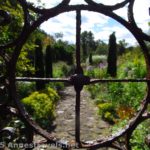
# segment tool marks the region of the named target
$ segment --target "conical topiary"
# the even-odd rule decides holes
[[[107,63],[108,61],[107,73],[112,77],[116,77],[117,73],[117,48],[116,39],[115,32],[114,32],[110,35],[109,42],[108,56]]]
[[[46,49],[45,60],[45,66],[46,78],[52,78],[53,77],[53,73],[52,62],[52,55],[53,47],[52,49],[51,45],[48,45]]]
[[[44,78],[44,69],[43,56],[42,47],[42,43],[40,39],[36,39],[35,44],[36,44],[35,53],[35,76],[39,78]],[[37,81],[36,84],[36,88],[37,90],[41,90],[45,88],[45,83],[42,81]]]

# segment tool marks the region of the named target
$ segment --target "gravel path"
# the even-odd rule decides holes
[[[58,138],[70,141],[74,141],[75,137],[75,92],[73,87],[72,86],[68,86],[70,87],[66,87],[61,93],[62,94],[62,98],[59,102],[56,109],[56,119],[54,122],[54,126],[56,126],[52,133]],[[81,140],[86,140],[86,141],[98,139],[104,136],[108,135],[109,130],[109,126],[106,122],[102,121],[98,115],[97,114],[97,108],[92,100],[90,100],[90,96],[88,92],[85,90],[84,89],[81,93]],[[57,150],[59,149],[53,148],[48,148],[48,150]]]
[[[54,131],[58,138],[71,139],[73,140],[75,135],[75,129],[74,131],[75,124],[74,119],[75,121],[75,92],[73,87],[68,87],[62,92],[63,97],[61,101],[59,103],[56,110],[57,114],[55,122],[54,122],[57,126],[57,127]],[[97,114],[97,107],[95,107],[94,102],[90,100],[90,96],[88,92],[84,90],[83,90],[81,94],[81,139],[84,140],[90,140],[98,138],[102,136],[106,131],[105,132],[106,127],[108,130],[108,124],[100,119],[100,118]]]

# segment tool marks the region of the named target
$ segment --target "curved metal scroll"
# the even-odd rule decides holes
[[[69,5],[70,0],[64,0],[56,6],[52,8],[47,9],[41,8],[36,7],[29,3],[25,0],[18,0],[18,2],[22,8],[24,15],[24,25],[20,34],[15,40],[0,46],[0,50],[1,52],[13,47],[14,51],[11,57],[6,61],[7,75],[4,80],[7,80],[8,92],[10,100],[15,102],[16,107],[18,110],[19,115],[18,117],[34,131],[42,136],[47,139],[47,142],[51,143],[55,143],[64,149],[69,149],[70,147],[68,144],[64,143],[56,138],[36,124],[24,109],[17,97],[16,86],[15,84],[16,80],[27,81],[35,81],[40,80],[54,82],[66,82],[74,86],[76,91],[76,123],[75,128],[76,132],[76,140],[77,146],[74,148],[88,148],[95,149],[103,147],[111,147],[122,150],[126,149],[130,150],[130,139],[133,132],[139,124],[145,120],[150,118],[150,114],[146,113],[147,107],[150,102],[150,54],[146,42],[150,42],[150,37],[141,30],[136,24],[134,17],[133,8],[135,0],[125,0],[121,2],[114,5],[105,5],[101,3],[97,3],[92,0],[85,0],[86,4],[74,5]],[[107,80],[91,79],[83,74],[80,59],[80,41],[81,19],[81,11],[86,10],[94,12],[100,13],[107,16],[112,18],[117,21],[130,31],[137,41],[138,42],[145,57],[147,68],[147,79],[143,80],[125,80],[127,79],[119,80]],[[34,30],[38,27],[45,21],[62,13],[71,11],[75,11],[77,15],[76,20],[76,70],[74,75],[69,78],[65,79],[59,79],[49,78],[45,79],[37,78],[20,78],[15,76],[16,64],[22,48],[28,38]],[[140,110],[136,116],[129,122],[128,126],[120,132],[110,137],[97,140],[93,140],[92,142],[82,142],[80,139],[80,93],[84,85],[99,83],[103,82],[146,82],[148,87],[147,94],[144,100]],[[124,6],[128,6],[128,21],[119,16],[113,11],[124,7]],[[4,18],[0,25],[4,25],[10,21],[9,14],[2,10],[0,10],[0,17]],[[36,14],[38,14],[38,18],[31,22],[30,19],[29,11],[32,11]],[[126,143],[123,148],[120,146],[118,140],[121,137],[125,137]],[[1,55],[4,59],[6,54],[2,55],[0,51],[0,56]]]

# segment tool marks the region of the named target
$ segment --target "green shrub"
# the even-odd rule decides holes
[[[143,99],[146,93],[146,87],[147,87],[145,83],[110,83],[106,84],[99,84],[91,85],[93,86],[87,89],[91,92],[90,93],[92,98],[96,99],[96,102],[97,104],[103,102],[111,102],[113,105],[118,106],[128,106],[134,108],[134,110],[138,110],[139,107],[141,102]]]
[[[100,87],[102,87],[98,84],[94,84],[96,85],[92,85],[86,86],[86,88],[89,92],[90,91],[91,98],[94,99],[96,98],[98,93],[100,92]]]
[[[60,61],[56,63],[55,62],[53,69],[53,76],[57,78],[58,77],[64,77],[68,76],[69,73],[71,69],[72,68],[65,63],[66,62]]]
[[[38,91],[34,92],[29,96],[23,99],[22,100],[23,103],[28,111],[38,123],[39,123],[44,127],[50,126],[51,121],[54,119],[55,115],[55,106],[59,98],[58,93],[57,95],[56,91],[51,88],[47,88],[47,89],[40,92]]]
[[[107,58],[106,55],[93,55],[92,57],[93,63],[91,64],[98,65],[99,63],[106,62]]]
[[[115,104],[123,103],[124,91],[124,84],[123,84],[119,82],[120,83],[108,83],[107,86],[107,91],[108,89],[107,93],[108,91],[107,95],[109,96],[108,99],[109,101],[113,101],[111,102]],[[125,102],[126,104],[126,101]]]
[[[104,113],[107,112],[114,112],[114,110],[115,110],[113,105],[110,103],[102,103],[98,105],[99,111],[99,115],[100,113],[103,117],[104,115]]]
[[[110,84],[109,85],[109,92],[111,99],[112,97],[112,102],[119,105],[128,106],[133,107],[136,111],[140,105],[142,99],[143,99],[146,92],[146,84],[144,83],[112,83]]]
[[[124,54],[119,58],[118,73],[118,78],[145,78],[147,73],[146,68],[145,60],[143,55],[140,50],[137,49],[137,51],[133,50],[134,51],[130,51]]]
[[[113,127],[112,125],[111,131],[112,129],[112,135],[113,135],[120,131],[124,128],[125,128],[128,122],[128,120],[126,119],[122,120],[120,122],[116,122],[116,123]]]
[[[98,105],[99,111],[99,115],[100,115],[103,117],[101,118],[109,122],[110,123],[114,123],[116,116],[117,118],[115,109],[114,105],[113,105],[110,103],[102,103]]]
[[[141,103],[144,98],[145,95],[147,91],[146,89],[147,87],[146,83],[127,83],[125,84],[124,85],[124,90],[123,99],[124,103],[125,103],[130,106],[134,108],[136,110],[138,109]]]
[[[93,78],[100,78],[101,79],[106,77],[107,76],[106,71],[106,69],[101,69],[97,67],[95,68],[91,66],[92,67],[89,66],[87,70],[85,72],[86,75]]]
[[[31,82],[17,82],[17,92],[19,96],[21,99],[28,96],[30,94],[34,91],[35,91],[35,83]]]
[[[47,84],[47,87],[49,87],[56,90],[56,91],[63,90],[65,86],[64,87],[64,83],[60,82],[51,82]]]
[[[62,66],[61,70],[62,70],[64,76],[68,76],[68,72],[69,74],[71,67],[70,69],[70,65],[69,67],[68,65],[64,63]]]
[[[150,123],[146,122],[145,122],[141,124],[134,130],[134,131],[132,135],[132,137],[130,141],[131,142],[132,150],[149,150],[148,146],[145,144],[145,140],[146,136],[150,133],[149,130],[150,128],[149,127]]]
[[[130,140],[131,144],[131,149],[134,150],[149,150],[148,146],[145,143],[145,139],[148,134],[149,134],[150,124],[147,120],[146,122],[143,123],[138,126],[134,131]],[[115,124],[112,128],[113,135],[114,134],[115,134],[124,128],[126,128],[124,127],[128,124],[128,120],[121,120],[121,121]]]
[[[114,124],[115,121],[114,114],[110,113],[111,112],[107,112],[103,115],[105,116],[103,117],[105,121],[109,122],[110,124]]]

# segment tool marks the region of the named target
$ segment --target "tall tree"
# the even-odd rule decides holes
[[[43,56],[42,47],[42,43],[40,39],[36,39],[35,44],[36,44],[35,55],[35,76],[40,78],[44,77],[44,69]],[[37,81],[36,84],[36,89],[39,90],[40,90],[44,89],[45,85],[45,83],[41,81]]]
[[[81,33],[81,43],[83,54],[83,59],[85,59],[91,52],[92,54],[92,51],[96,50],[96,43],[95,42],[93,33],[91,31],[87,32],[89,31],[85,31]]]
[[[88,51],[87,38],[88,33],[89,32],[85,31],[81,34],[81,43],[83,54],[83,58],[86,58],[88,52],[86,51]]]
[[[96,53],[102,55],[107,55],[108,53],[108,43],[107,45],[104,41],[100,40],[97,40],[96,43]]]
[[[123,40],[120,40],[118,46],[118,52],[121,56],[124,52],[125,54],[126,47],[128,46],[128,42],[127,44],[126,42],[123,38]]]
[[[116,77],[117,73],[117,48],[116,39],[115,32],[114,32],[110,35],[109,39],[109,43],[108,56],[107,61],[108,63],[107,72],[110,76],[115,77]]]
[[[92,53],[90,53],[89,58],[89,64],[92,65],[93,61],[92,57]]]
[[[54,61],[58,61],[62,60],[60,61],[64,61],[67,62],[70,66],[73,62],[73,59],[74,47],[71,45],[67,43],[69,42],[65,41],[59,40],[54,44],[53,49],[54,47],[53,60]]]
[[[88,33],[88,40],[87,38],[88,41],[88,45],[90,53],[91,51],[95,51],[96,47],[96,43],[95,42],[93,33],[90,31]]]
[[[53,73],[52,62],[52,53],[53,49],[52,49],[51,45],[48,45],[46,49],[45,62],[45,67],[46,77],[49,78],[49,77],[52,78],[53,77]]]

